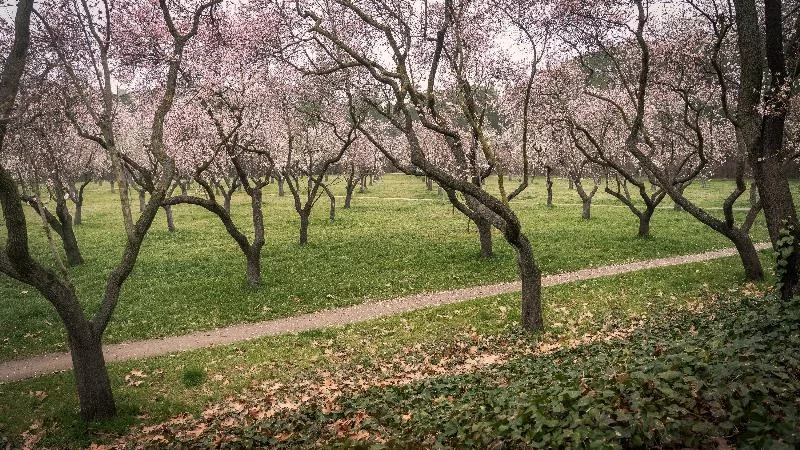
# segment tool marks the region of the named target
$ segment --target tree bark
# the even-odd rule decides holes
[[[251,287],[256,287],[260,286],[262,282],[261,268],[260,248],[251,248],[246,253],[246,282]]]
[[[232,195],[227,195],[223,191],[222,195],[224,200],[223,201],[223,207],[226,213],[230,214],[231,212],[231,199]]]
[[[71,223],[65,223],[63,226],[62,241],[67,260],[67,266],[74,267],[83,264],[84,260],[80,251]]]
[[[299,238],[299,245],[306,245],[308,240],[309,216],[309,212],[299,212],[300,219]]]
[[[77,201],[79,202],[75,202],[75,213],[73,217],[73,225],[81,225],[82,223],[82,206],[83,202],[81,201]]]
[[[513,244],[517,250],[517,261],[521,276],[522,290],[522,326],[527,330],[539,330],[543,328],[543,320],[541,308],[541,273],[536,265],[532,249],[528,240],[524,235],[520,234]]]
[[[75,329],[68,326],[67,331],[75,379],[78,393],[81,415],[84,420],[94,420],[113,416],[117,413],[102,349],[101,338],[97,336],[88,322],[85,322]]]
[[[637,237],[642,238],[646,238],[650,236],[650,224],[651,214],[648,214],[646,211],[638,216],[639,221],[639,225],[638,230]]]
[[[481,218],[476,221],[476,225],[478,230],[480,243],[480,257],[486,259],[493,257],[492,224],[487,220]]]
[[[175,228],[172,206],[170,205],[164,205],[163,208],[165,212],[167,225],[168,229],[169,232],[173,232],[176,231],[176,226]]]
[[[278,196],[282,198],[285,194],[284,182],[284,178],[281,176],[277,176],[276,179],[278,186]]]
[[[355,189],[355,184],[352,184],[348,182],[346,189],[346,193],[344,205],[343,207],[346,209],[350,209],[353,192]]]
[[[145,191],[143,190],[137,190],[138,197],[139,203],[139,211],[140,213],[144,211],[146,203]]]
[[[553,207],[553,183],[551,175],[552,175],[552,170],[548,165],[545,168],[546,182],[547,200],[546,207]]]
[[[729,234],[728,238],[733,242],[736,247],[745,271],[745,276],[747,280],[763,280],[764,274],[757,250],[756,250],[751,238],[747,233],[737,230],[732,230]]]

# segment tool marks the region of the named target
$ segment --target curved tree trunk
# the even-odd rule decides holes
[[[71,224],[64,224],[62,236],[63,247],[65,251],[68,266],[73,267],[83,264],[84,262],[80,249]]]
[[[728,238],[733,242],[737,250],[744,268],[746,279],[752,281],[760,281],[764,279],[764,274],[757,250],[756,250],[751,238],[747,233],[737,230],[733,230],[728,234]]]

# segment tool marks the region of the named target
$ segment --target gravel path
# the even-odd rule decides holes
[[[104,351],[106,362],[113,362],[144,358],[213,346],[229,344],[268,336],[355,323],[423,308],[449,304],[477,298],[488,297],[521,290],[520,282],[503,283],[430,293],[423,293],[405,297],[365,303],[286,318],[255,323],[241,324],[223,328],[164,338],[105,345]],[[543,286],[556,285],[648,269],[716,259],[735,255],[737,250],[730,248],[710,252],[592,268],[543,277]],[[0,384],[71,369],[71,358],[68,352],[48,354],[0,363]],[[770,248],[770,243],[756,244],[758,250]]]

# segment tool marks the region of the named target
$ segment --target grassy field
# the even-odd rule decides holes
[[[719,292],[729,295],[755,295],[769,283],[759,286],[744,284],[738,272],[735,257],[716,261],[666,268],[546,288],[544,292],[544,312],[548,318],[544,332],[526,335],[519,330],[518,298],[512,294],[419,311],[348,326],[273,337],[238,344],[111,365],[110,374],[120,413],[114,420],[88,425],[79,420],[71,373],[56,374],[0,386],[0,435],[19,443],[23,434],[42,437],[41,445],[60,447],[88,446],[91,442],[113,442],[121,433],[126,441],[151,434],[168,436],[176,447],[175,436],[153,426],[171,418],[184,428],[216,412],[245,405],[247,409],[280,403],[301,403],[306,393],[321,392],[317,386],[335,382],[353,396],[370,387],[400,385],[415,381],[428,357],[443,361],[443,351],[455,364],[468,360],[473,348],[518,349],[521,357],[527,349],[570,342],[595,333],[615,332],[650,317],[675,315],[678,310],[705,304],[711,309]],[[437,375],[457,374],[458,366]],[[167,445],[157,440],[145,444],[151,446]],[[227,417],[220,412],[220,422]]]
[[[267,242],[262,253],[263,287],[255,291],[244,286],[244,259],[216,217],[195,206],[175,207],[176,232],[168,233],[162,212],[147,238],[135,270],[124,288],[120,303],[105,336],[106,343],[180,334],[242,322],[251,322],[414,293],[513,280],[517,278],[513,252],[500,235],[495,234],[495,258],[485,261],[478,259],[477,232],[435,191],[427,191],[421,179],[389,174],[363,194],[356,194],[351,210],[338,209],[336,223],[328,223],[326,198],[321,200],[312,219],[308,246],[297,245],[298,221],[289,196],[277,197],[275,185],[270,185],[265,200]],[[605,193],[597,193],[592,221],[581,221],[577,193],[567,190],[566,180],[555,180],[555,208],[545,208],[543,180],[539,177],[514,206],[533,245],[538,262],[545,274],[728,247],[730,243],[683,212],[672,211],[670,202],[654,216],[649,240],[636,238],[636,217]],[[75,228],[87,264],[70,270],[70,275],[87,310],[94,311],[100,299],[106,275],[117,262],[121,251],[121,224],[115,194],[110,193],[107,185],[88,188],[83,225]],[[66,350],[63,333],[54,309],[33,290],[2,275],[0,289],[0,361],[56,350]],[[691,186],[689,195],[705,206],[718,206],[733,184],[721,181]],[[240,194],[234,201],[235,220],[248,231],[248,199]],[[32,226],[32,241],[42,260],[50,262],[40,228]],[[756,242],[767,238],[761,222],[752,233]],[[497,180],[488,180],[490,190]]]
[[[526,355],[638,326],[648,319],[666,323],[679,311],[713,311],[719,297],[758,297],[769,284],[744,284],[738,258],[725,259],[629,274],[543,289],[545,331],[529,335],[518,330],[519,300],[515,294],[465,302],[342,327],[260,339],[244,343],[110,365],[110,373],[120,413],[114,420],[92,424],[80,422],[71,372],[0,385],[0,440],[19,445],[32,442],[51,447],[82,447],[94,442],[137,441],[144,446],[211,446],[221,430],[253,445],[303,444],[293,427],[316,416],[322,428],[301,439],[323,437],[343,424],[324,405],[340,403],[323,395],[333,386],[343,393],[341,405],[384,408],[379,400],[385,388],[415,386],[427,379],[441,380],[447,389],[464,390],[462,374],[482,371],[473,361],[515,362]],[[418,292],[468,286],[517,279],[513,252],[496,234],[494,259],[478,260],[477,235],[436,191],[427,191],[422,180],[390,174],[363,194],[357,194],[350,210],[339,209],[335,223],[327,222],[327,204],[319,204],[312,221],[308,246],[297,245],[297,221],[289,197],[277,197],[274,184],[265,200],[267,243],[263,252],[264,286],[254,291],[243,284],[243,258],[216,218],[196,207],[175,207],[176,233],[167,232],[162,214],[152,228],[104,342],[166,336],[242,322],[256,321]],[[667,203],[653,218],[651,239],[636,239],[637,220],[611,197],[598,192],[591,222],[581,220],[577,194],[557,179],[554,208],[545,208],[543,181],[538,178],[524,196],[514,203],[545,274],[728,247],[726,240]],[[65,348],[61,327],[51,307],[28,287],[0,277],[0,361]],[[119,258],[121,237],[119,214],[107,185],[90,187],[83,221],[77,232],[87,263],[70,274],[89,312],[96,308],[105,275]],[[705,206],[719,206],[732,183],[718,180],[705,187],[691,185],[689,195]],[[233,202],[236,221],[247,227],[247,198],[240,196]],[[36,252],[47,261],[41,230],[31,232]],[[270,424],[257,429],[268,441],[250,441],[253,427],[266,418]],[[761,220],[753,232],[755,242],[767,239]],[[412,404],[414,423],[425,429],[416,417],[431,413]],[[770,252],[762,252],[762,261],[768,270],[774,264]],[[265,405],[283,405],[285,410],[264,410]],[[461,408],[480,407],[466,402]]]

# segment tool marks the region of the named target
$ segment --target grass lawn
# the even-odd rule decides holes
[[[119,305],[104,338],[107,343],[180,334],[244,322],[252,322],[413,293],[513,280],[518,277],[512,250],[497,233],[495,237],[495,259],[479,261],[477,232],[434,190],[427,191],[421,179],[389,174],[363,194],[356,194],[351,210],[338,209],[336,223],[327,222],[327,199],[321,199],[312,219],[308,246],[297,245],[298,221],[289,196],[277,197],[275,184],[268,186],[265,204],[267,242],[262,253],[263,287],[255,291],[244,286],[244,258],[216,218],[198,207],[180,206],[175,208],[176,233],[167,232],[162,212],[147,238],[133,274],[125,284]],[[682,212],[673,211],[669,203],[652,218],[652,239],[635,238],[637,223],[634,216],[604,192],[597,193],[592,221],[581,221],[577,193],[568,190],[566,180],[555,180],[555,208],[545,208],[543,180],[539,177],[520,199],[513,204],[534,247],[536,258],[545,274],[672,255],[692,253],[730,246],[728,241]],[[86,311],[93,312],[99,303],[106,275],[118,261],[123,236],[115,194],[110,193],[107,185],[88,187],[83,224],[75,228],[87,264],[69,271]],[[32,289],[2,275],[0,289],[0,360],[8,360],[67,348],[61,326],[53,308]],[[705,188],[692,184],[689,195],[704,205],[718,206],[732,186],[730,182],[714,181]],[[235,220],[248,231],[248,199],[241,194],[233,200]],[[43,261],[50,261],[40,229],[32,225],[31,237],[35,251]],[[756,242],[767,238],[761,222],[752,233]],[[497,179],[489,179],[488,186],[492,190]],[[333,187],[342,195],[341,182]]]
[[[138,361],[113,364],[109,369],[120,413],[116,419],[88,426],[77,418],[77,401],[70,372],[0,386],[0,435],[18,444],[24,439],[41,439],[38,444],[53,447],[87,447],[91,442],[114,442],[121,433],[125,441],[138,439],[146,446],[211,446],[219,429],[255,445],[286,444],[289,448],[334,430],[331,439],[338,439],[334,419],[327,423],[326,414],[336,414],[336,405],[384,408],[380,400],[384,389],[411,389],[426,380],[443,383],[437,386],[444,397],[467,388],[460,379],[475,371],[478,374],[527,357],[530,350],[546,350],[576,342],[581,345],[587,336],[614,334],[652,319],[661,321],[679,316],[681,312],[714,314],[718,296],[758,296],[768,283],[759,286],[744,284],[735,257],[544,288],[545,330],[539,334],[522,334],[517,325],[519,301],[513,294],[422,310],[343,327],[274,337]],[[429,426],[425,414],[434,414],[416,403],[412,414],[414,423]],[[311,434],[297,435],[294,426],[320,420]],[[536,384],[537,373],[524,372],[526,377],[516,381]],[[329,401],[335,410],[322,413]],[[329,398],[331,392],[341,392],[341,398]],[[474,361],[496,363],[475,366]],[[500,354],[505,359],[500,361],[490,359]],[[264,441],[247,441],[259,435]],[[287,429],[295,433],[293,437],[284,433]],[[464,407],[480,407],[464,402]],[[346,417],[350,410],[339,411]]]

